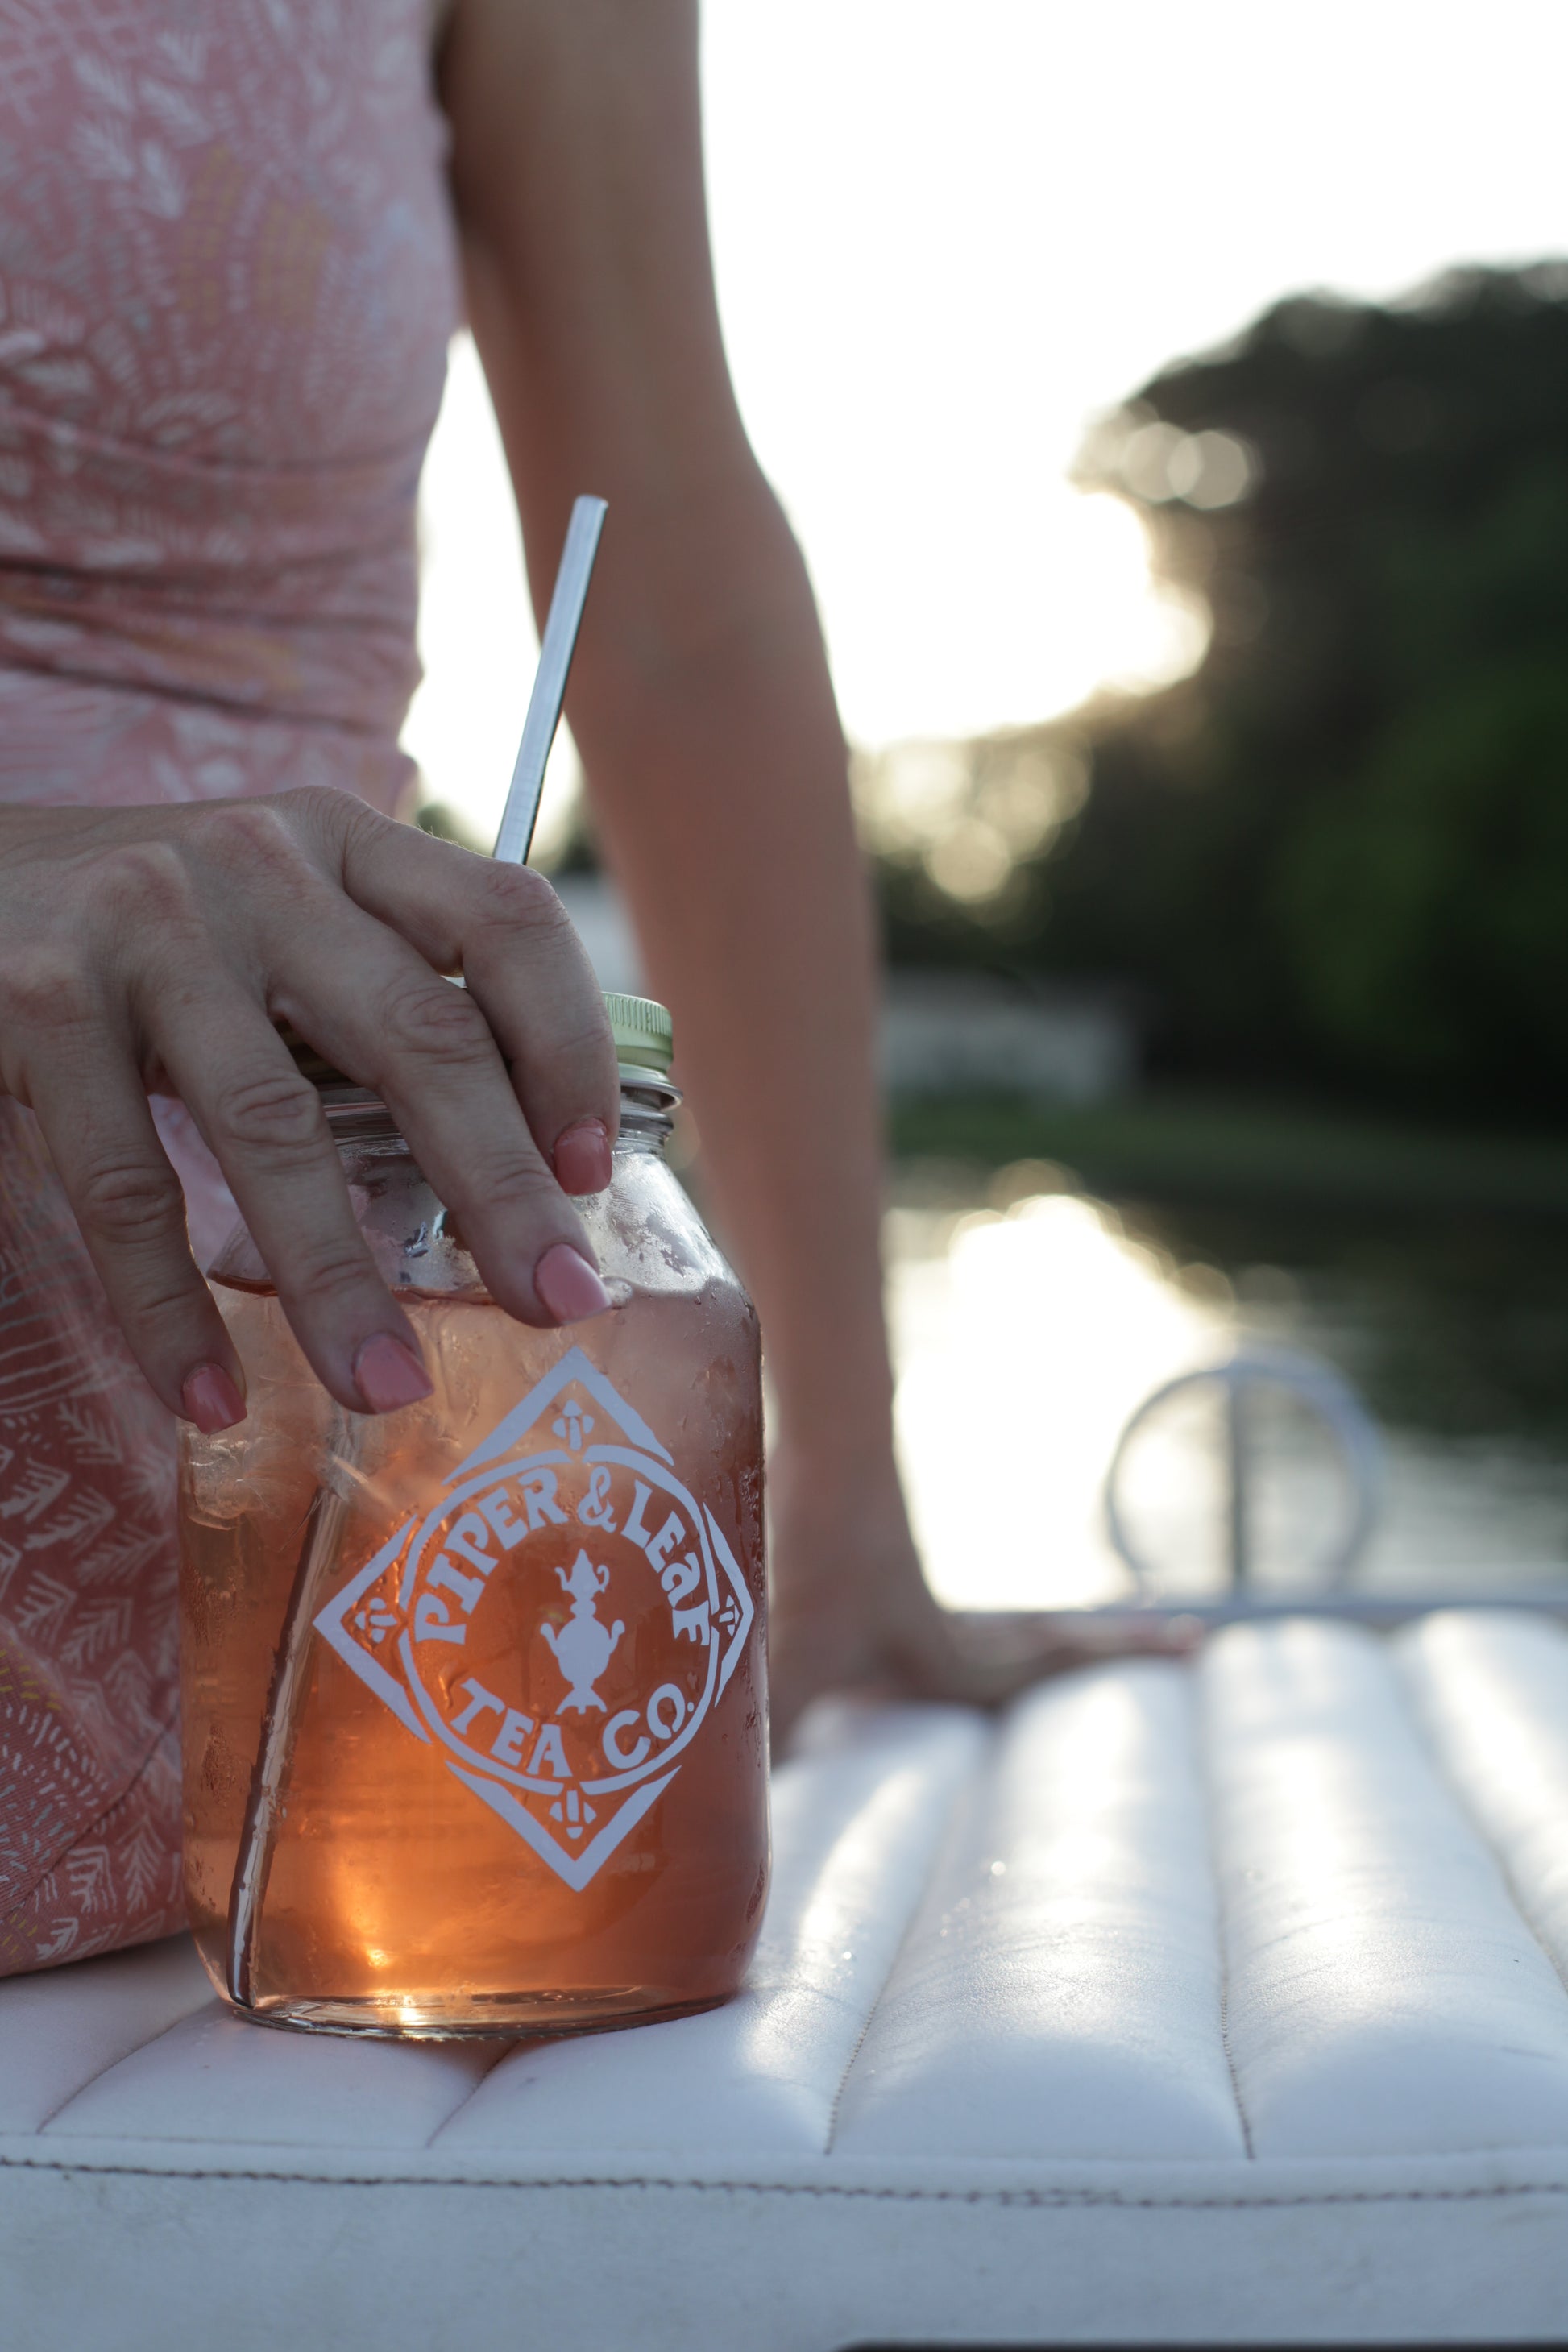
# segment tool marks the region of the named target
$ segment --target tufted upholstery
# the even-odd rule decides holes
[[[724,2011],[637,2032],[512,2046],[397,2046],[264,2032],[223,2016],[183,1941],[0,1985],[0,2343],[70,2345],[74,2352],[486,2347],[656,2352],[740,2346],[816,2352],[857,2343],[1539,2341],[1568,2336],[1568,1640],[1545,1620],[1448,1615],[1388,1643],[1348,1627],[1299,1622],[1230,1631],[1193,1667],[1142,1662],[1088,1672],[1033,1695],[996,1727],[951,1709],[823,1710],[775,1787],[776,1885],[747,1992]]]

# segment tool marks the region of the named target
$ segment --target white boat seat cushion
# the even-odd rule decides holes
[[[1448,1615],[1389,1643],[1345,1627],[1300,1622],[1227,1633],[1194,1665],[1130,1661],[1046,1685],[994,1724],[952,1708],[822,1709],[774,1789],[774,1889],[746,1991],[726,2009],[658,2027],[550,2042],[408,2046],[262,2031],[223,2012],[184,1940],[0,1984],[0,2338],[113,2352],[342,2347],[800,2347],[866,2343],[1551,2340],[1568,2331],[1568,1637],[1545,1619]]]

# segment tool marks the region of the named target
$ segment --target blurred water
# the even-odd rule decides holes
[[[1332,1362],[1354,1382],[1383,1432],[1387,1468],[1382,1516],[1354,1580],[1368,1589],[1469,1591],[1568,1580],[1568,1236],[1550,1223],[1476,1217],[1110,1204],[1070,1191],[1052,1169],[1030,1162],[995,1175],[909,1160],[901,1164],[887,1232],[900,1453],[927,1569],[944,1601],[970,1607],[1068,1605],[1125,1596],[1130,1583],[1104,1533],[1102,1481],[1120,1429],[1153,1387],[1243,1340],[1303,1349]],[[1226,1489],[1216,1401],[1195,1396],[1154,1429],[1129,1463],[1129,1509],[1139,1540],[1170,1591],[1214,1591],[1225,1578]],[[1260,1583],[1309,1582],[1346,1514],[1342,1479],[1318,1427],[1282,1402],[1259,1408],[1255,1531]]]

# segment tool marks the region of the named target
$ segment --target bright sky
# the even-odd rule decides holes
[[[1568,252],[1568,184],[1561,131],[1568,9],[1554,0],[1319,0],[1310,10],[1252,0],[705,0],[704,70],[710,205],[724,329],[747,425],[811,562],[847,730],[867,745],[988,730],[1068,709],[1101,681],[1169,675],[1194,649],[1191,618],[1163,611],[1149,593],[1138,527],[1113,501],[1076,495],[1064,479],[1085,424],[1172,357],[1228,337],[1279,294],[1321,286],[1374,297],[1400,292],[1456,260],[1517,260]],[[426,478],[427,591],[421,635],[429,676],[407,730],[436,793],[493,823],[510,771],[532,655],[513,526],[472,352],[459,351]]]

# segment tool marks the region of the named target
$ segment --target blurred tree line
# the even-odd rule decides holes
[[[1154,1067],[1212,1078],[1280,1081],[1472,1112],[1502,1110],[1561,1123],[1568,1066],[1568,264],[1467,271],[1387,309],[1315,296],[1282,301],[1228,349],[1164,371],[1091,435],[1079,469],[1085,487],[1114,490],[1145,518],[1157,572],[1173,593],[1202,601],[1213,621],[1208,650],[1194,676],[1146,699],[1103,701],[1067,724],[922,753],[862,763],[858,781],[895,961],[978,961],[1022,974],[1131,982],[1151,1010]]]

